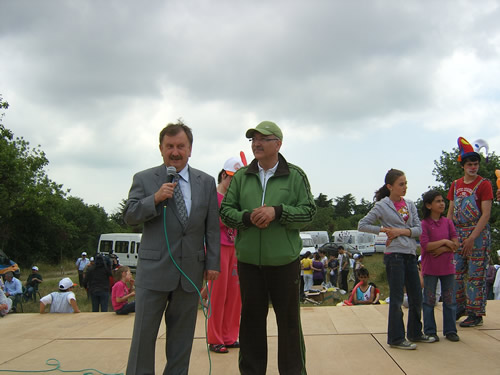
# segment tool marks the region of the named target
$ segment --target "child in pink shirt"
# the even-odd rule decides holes
[[[118,281],[113,285],[112,290],[112,304],[116,314],[125,315],[131,312],[135,312],[135,301],[129,303],[128,300],[135,296],[135,291],[131,291],[127,285],[128,282],[132,289],[133,287],[134,281],[129,267],[125,266],[120,266],[115,272],[115,277]]]
[[[436,285],[439,279],[441,283],[441,293],[443,300],[443,332],[446,338],[451,341],[459,341],[456,326],[456,298],[454,290],[455,280],[454,252],[458,249],[458,239],[453,222],[442,215],[446,206],[444,200],[439,191],[431,190],[423,195],[423,208],[422,233],[420,239],[422,254],[422,271],[424,282],[423,311],[424,323],[424,333],[438,340],[436,324],[434,314],[434,308],[436,301]]]

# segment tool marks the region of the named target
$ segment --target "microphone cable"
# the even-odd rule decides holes
[[[163,219],[165,240],[170,258],[174,265],[178,269],[182,276],[184,276],[195,289],[199,297],[202,311],[205,318],[205,325],[206,345],[209,362],[209,375],[211,374],[212,363],[211,362],[211,358],[208,340],[208,320],[211,315],[211,289],[215,280],[212,280],[211,287],[208,287],[209,284],[207,279],[207,306],[205,307],[203,303],[203,298],[200,291],[195,284],[180,267],[175,260],[171,251],[167,233],[166,218],[166,210],[167,206],[166,203],[163,207]]]

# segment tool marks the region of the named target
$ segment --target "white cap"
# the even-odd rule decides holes
[[[242,163],[240,158],[237,158],[233,157],[225,161],[223,169],[226,173],[231,176],[234,175],[235,172],[242,167]]]
[[[33,265],[32,270],[38,271],[40,269],[36,266],[34,266]]]
[[[94,261],[94,257],[90,257],[90,260],[91,262]]]
[[[76,284],[74,284],[70,278],[63,278],[59,283],[59,290],[66,290],[74,286],[76,286]]]
[[[354,254],[353,257],[354,259],[358,259],[359,258],[359,254]]]
[[[87,253],[86,252],[82,252],[81,255],[83,256],[87,256]]]

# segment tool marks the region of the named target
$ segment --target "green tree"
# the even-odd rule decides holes
[[[356,205],[356,200],[353,195],[349,193],[341,197],[337,197],[333,200],[335,201],[334,208],[334,219],[341,218],[347,218],[354,214],[355,209]]]
[[[116,209],[114,213],[109,216],[110,220],[117,226],[115,232],[132,233],[142,233],[143,225],[130,226],[125,223],[123,218],[127,201],[127,199],[122,199],[120,203],[118,208]]]
[[[53,195],[62,197],[66,194],[62,189],[62,185],[57,184],[49,179],[44,170],[48,162],[44,152],[36,148],[31,148],[28,142],[22,138],[14,138],[13,133],[0,122],[0,181],[3,181],[0,185],[0,246],[5,247],[6,242],[13,233],[13,223],[18,215],[28,213],[35,216],[41,213],[43,203]],[[6,109],[9,105],[0,97],[1,107]],[[2,113],[0,121],[4,118]]]
[[[369,202],[369,201],[362,198],[360,202],[360,204],[356,204],[354,208],[354,214],[363,217],[369,212],[374,205],[374,202]]]
[[[45,169],[49,162],[44,152],[37,148],[31,148],[29,142],[21,137],[15,138],[13,133],[2,124],[4,113],[0,117],[0,246],[20,264],[30,265],[37,261],[43,260],[56,263],[62,258],[73,258],[82,251],[91,251],[97,248],[97,241],[101,233],[119,231],[121,227],[108,217],[103,208],[95,205],[88,206],[78,197],[67,197],[69,191],[64,191],[62,186],[48,178]],[[8,103],[0,96],[0,109],[8,109]]]
[[[320,193],[316,199],[315,197],[315,202],[317,207],[320,208],[333,208],[332,199],[328,199],[327,195]]]

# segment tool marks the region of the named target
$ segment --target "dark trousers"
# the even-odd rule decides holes
[[[83,287],[84,276],[83,275],[83,270],[78,270],[79,283],[79,287]]]
[[[99,312],[99,306],[101,312],[107,312],[108,310],[108,304],[110,293],[105,291],[94,291],[96,292],[91,292],[92,312]]]
[[[126,315],[132,312],[135,312],[135,301],[134,301],[124,305],[121,309],[117,310],[116,309],[116,314],[121,315]]]
[[[341,271],[341,276],[340,289],[342,289],[346,291],[347,292],[349,291],[348,286],[348,280],[349,268],[346,269]]]
[[[403,303],[405,286],[408,299],[409,309],[408,313],[407,332],[408,339],[415,339],[422,336],[422,324],[421,320],[422,302],[422,293],[417,265],[417,260],[415,255],[394,253],[384,255],[384,260],[390,292],[388,327],[388,344],[398,344],[405,340],[405,329],[403,319],[403,313],[401,307]]]
[[[198,294],[194,292],[185,292],[180,285],[174,291],[164,292],[145,289],[136,286],[136,297],[134,327],[126,374],[131,375],[149,375],[155,373],[155,350],[158,333],[162,319],[164,318],[167,330],[165,346],[167,362],[164,369],[163,374],[182,375],[188,375],[190,358],[192,347],[197,316]]]
[[[266,374],[268,353],[267,342],[267,318],[270,298],[275,312],[278,329],[278,366],[280,374],[295,375],[301,375],[306,374],[305,363],[305,347],[301,328],[299,296],[300,292],[300,264],[298,259],[290,264],[279,266],[259,266],[238,262],[238,271],[240,282],[242,305],[240,332],[239,368],[242,375],[255,375]]]

